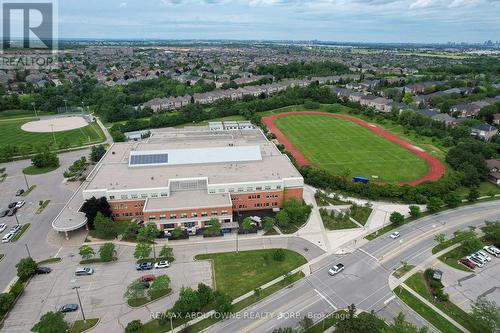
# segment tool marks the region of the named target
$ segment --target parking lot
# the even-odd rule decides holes
[[[134,247],[117,246],[118,261],[111,263],[102,263],[87,265],[96,271],[92,276],[80,276],[76,278],[86,318],[100,318],[101,322],[95,332],[117,332],[117,327],[124,326],[131,320],[139,318],[150,318],[150,312],[165,311],[178,299],[178,292],[182,286],[196,287],[199,282],[212,286],[212,272],[210,263],[205,261],[199,262],[174,262],[170,268],[145,271],[136,271],[133,256]],[[57,311],[62,305],[70,303],[78,303],[76,292],[72,288],[75,268],[79,266],[80,257],[77,248],[69,248],[62,251],[59,256],[64,259],[59,263],[49,265],[53,270],[49,275],[38,275],[33,278],[6,321],[2,332],[29,332],[31,328],[43,314],[49,311]],[[157,275],[166,274],[170,277],[173,293],[168,297],[158,300],[147,307],[132,309],[127,305],[123,295],[128,285],[134,280],[146,274],[153,274]],[[81,313],[79,309],[77,312],[65,314],[68,323],[81,318]]]
[[[461,271],[442,263],[435,266],[444,272],[442,283],[445,287],[445,292],[449,294],[451,301],[466,311],[470,311],[470,304],[480,296],[484,296],[500,305],[500,259],[491,255],[491,261],[481,268],[477,267],[472,273]]]

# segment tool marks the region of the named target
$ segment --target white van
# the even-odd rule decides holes
[[[10,232],[6,234],[2,239],[2,243],[6,243],[10,242],[12,238],[13,238],[15,234]]]

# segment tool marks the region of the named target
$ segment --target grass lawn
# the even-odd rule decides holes
[[[79,320],[74,323],[71,327],[68,333],[79,333],[89,329],[93,327],[98,323],[99,319],[87,319],[85,323],[83,320]]]
[[[465,253],[465,252],[461,246],[458,247],[440,256],[438,259],[444,263],[454,268],[467,272],[471,272],[473,271],[464,265],[459,263],[458,264],[458,260],[467,255],[469,255],[469,253]]]
[[[37,185],[33,185],[29,187],[28,190],[27,190],[20,196],[25,197],[28,195],[35,189]]]
[[[61,261],[63,259],[59,257],[53,257],[55,258],[50,258],[37,262],[37,265],[49,264],[53,263],[57,263]]]
[[[34,119],[13,119],[11,120],[0,121],[0,131],[3,135],[4,138],[1,144],[8,145],[31,145],[36,144],[53,145],[53,137],[52,133],[39,133],[22,131],[21,126],[26,123]],[[105,137],[101,129],[97,123],[93,123],[81,128],[67,131],[55,132],[54,134],[57,142],[67,141],[70,147],[75,147],[104,141]]]
[[[40,204],[36,212],[34,213],[38,214],[42,213],[45,208],[47,207],[50,202],[50,200],[47,200],[43,201],[41,205]]]
[[[171,293],[171,289],[169,288],[165,290],[164,290],[160,293],[156,294],[155,296],[150,298],[149,296],[144,297],[135,299],[131,299],[127,300],[128,305],[135,308],[135,307],[139,307],[168,295]]]
[[[450,301],[444,302],[435,301],[428,287],[423,273],[419,272],[408,278],[405,282],[408,286],[426,299],[461,325],[466,328],[470,331],[474,333],[481,333],[474,327],[474,322],[470,315],[466,312]]]
[[[232,309],[233,313],[239,312],[278,291],[303,278],[304,274],[301,272],[297,272],[291,276],[289,280],[283,280],[272,285],[262,290],[259,296],[255,295],[255,294],[239,302],[234,304]],[[215,316],[211,316],[189,327],[188,331],[191,333],[199,332],[213,325],[221,320],[221,319]]]
[[[348,216],[341,217],[337,216],[338,217],[333,217],[329,214],[323,209],[321,209],[320,212],[321,217],[324,225],[326,229],[330,230],[334,230],[351,229],[358,228],[359,226],[350,220]]]
[[[321,115],[290,115],[292,116],[276,119],[275,124],[306,157],[312,164],[319,168],[338,174],[346,172],[351,176],[365,176],[374,180],[386,182],[405,181],[416,179],[427,174],[429,167],[425,161],[412,153],[371,131],[349,120]],[[375,175],[379,178],[370,178]]]
[[[483,182],[479,184],[479,186],[478,191],[479,189],[480,196],[489,196],[492,194],[500,194],[500,186],[498,186],[490,182]],[[460,187],[456,192],[459,194],[462,199],[467,199],[470,189],[466,187]]]
[[[461,333],[461,331],[425,304],[423,303],[409,292],[401,287],[399,287],[394,290],[396,295],[411,308],[425,319],[443,333]]]
[[[31,225],[30,223],[25,223],[27,224],[23,224],[21,228],[12,239],[11,242],[15,242],[20,239],[25,232],[29,229]]]
[[[32,165],[23,169],[23,173],[27,175],[38,175],[48,173],[53,171],[59,168],[59,166],[55,167],[51,166],[51,167],[38,168]]]
[[[416,266],[414,265],[407,265],[399,268],[395,271],[394,271],[393,275],[397,278],[400,278],[410,271]]]
[[[372,208],[363,206],[354,205],[351,207],[351,211],[350,216],[354,219],[359,223],[363,225],[365,225],[368,219],[372,212]]]
[[[235,298],[253,290],[258,287],[277,278],[294,269],[305,264],[307,261],[303,256],[293,251],[283,249],[285,256],[285,260],[280,262],[273,259],[273,255],[276,249],[261,250],[221,253],[197,255],[196,260],[205,260],[209,259],[213,260],[215,275],[216,290],[226,293]],[[267,261],[265,255],[269,257]]]
[[[0,261],[4,258],[4,254],[1,254],[0,252]]]
[[[212,119],[196,123],[188,123],[176,126],[174,127],[179,128],[180,128],[188,126],[204,126],[208,125],[209,122],[230,121],[242,121],[247,119],[244,116],[240,115],[232,115],[234,116],[229,116],[225,117],[217,118]]]

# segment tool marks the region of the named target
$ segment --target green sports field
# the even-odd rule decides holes
[[[27,132],[21,129],[21,126],[26,123],[37,119],[33,118],[31,119],[22,119],[0,120],[0,131],[2,138],[0,145],[25,145],[48,144],[52,145],[54,141],[52,133],[41,133]],[[84,145],[92,143],[96,143],[104,141],[105,137],[98,124],[93,123],[82,128],[54,133],[57,143],[65,142],[68,143],[70,147]]]
[[[364,176],[369,178],[373,181],[389,182],[406,181],[417,179],[427,174],[429,168],[426,162],[407,150],[369,130],[349,120],[321,115],[291,115],[286,117],[276,119],[275,124],[314,166],[338,174],[353,176]]]

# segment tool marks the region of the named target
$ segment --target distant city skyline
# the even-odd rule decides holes
[[[497,41],[500,34],[500,0],[291,0],[152,0],[148,1],[126,0],[63,0],[59,0],[59,38],[133,39],[222,39],[245,40],[315,40],[345,42],[394,43],[403,42],[414,43],[481,42],[489,40]]]

